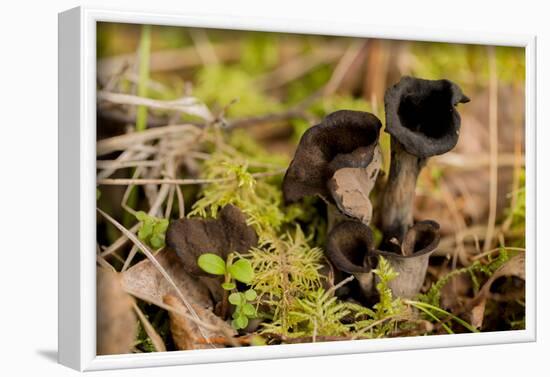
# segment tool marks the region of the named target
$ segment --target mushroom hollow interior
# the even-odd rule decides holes
[[[373,238],[371,230],[364,224],[354,221],[344,221],[336,226],[328,235],[327,250],[328,257],[337,269],[349,273],[362,273],[371,271],[370,255],[373,248]]]
[[[398,113],[402,126],[414,132],[418,132],[430,138],[438,139],[450,132],[454,132],[456,127],[453,117],[452,92],[449,90],[448,85],[440,85],[421,91],[404,94],[399,102]]]
[[[387,90],[385,96],[385,107],[387,123],[386,130],[403,145],[407,152],[422,158],[445,153],[454,147],[458,140],[461,120],[458,112],[455,107],[459,103],[467,103],[470,99],[465,96],[459,86],[448,80],[427,80],[410,77],[404,77],[396,84]]]
[[[440,238],[439,231],[439,224],[433,221],[427,220],[416,223],[406,234],[402,245],[403,255],[418,255],[431,252],[438,246]]]

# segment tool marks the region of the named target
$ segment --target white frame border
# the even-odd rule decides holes
[[[82,371],[282,358],[374,352],[526,342],[536,341],[536,267],[535,208],[536,164],[536,36],[405,28],[332,22],[323,24],[310,20],[295,20],[268,18],[247,18],[221,14],[168,14],[78,7],[59,14],[59,262],[59,363]],[[96,72],[96,22],[112,22],[298,33],[391,39],[524,47],[526,62],[526,101],[525,105],[526,181],[528,215],[526,221],[526,330],[387,339],[362,340],[224,349],[201,350],[107,356],[96,356],[96,310],[95,244],[96,212],[95,208]]]

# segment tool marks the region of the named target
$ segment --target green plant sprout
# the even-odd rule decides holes
[[[229,295],[228,300],[231,304],[235,306],[235,309],[232,315],[232,320],[231,324],[236,330],[243,329],[247,327],[250,319],[257,317],[256,309],[252,303],[257,298],[257,294],[254,289],[250,289],[244,292],[234,292]]]
[[[146,213],[142,211],[138,211],[135,215],[136,219],[141,222],[138,232],[138,238],[143,241],[156,250],[163,248],[165,245],[165,236],[167,228],[169,224],[168,219],[164,219],[151,216]]]
[[[252,266],[248,260],[244,258],[240,258],[234,261],[235,253],[230,253],[225,261],[217,255],[212,253],[205,253],[200,256],[197,261],[200,268],[206,272],[215,275],[224,276],[224,280],[221,285],[224,290],[224,295],[222,303],[222,318],[225,318],[227,310],[227,302],[235,306],[233,314],[232,326],[237,330],[246,328],[250,319],[256,317],[256,308],[250,302],[256,300],[257,294],[254,289],[249,289],[243,293],[241,292],[233,292],[228,295],[228,292],[235,290],[237,288],[236,281],[246,284],[250,284],[254,277],[254,273]]]

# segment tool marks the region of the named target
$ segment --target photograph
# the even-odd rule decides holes
[[[526,326],[526,216],[526,102],[526,49],[522,47],[437,42],[108,22],[96,24],[96,198],[96,283],[96,348],[97,356],[242,347],[269,347],[285,344],[353,341],[524,330]]]

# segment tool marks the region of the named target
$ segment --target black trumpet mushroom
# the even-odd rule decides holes
[[[381,127],[381,123],[377,117],[367,112],[341,110],[330,114],[323,119],[321,123],[312,127],[305,132],[300,141],[293,159],[286,172],[283,183],[283,193],[286,204],[293,203],[307,196],[318,195],[328,203],[337,206],[342,213],[368,224],[372,216],[372,207],[369,197],[380,168],[381,159],[378,144],[379,131]]]
[[[257,235],[253,228],[247,225],[245,216],[236,206],[226,204],[220,212],[217,219],[202,219],[194,218],[190,219],[184,218],[173,221],[169,224],[166,234],[166,245],[175,251],[181,260],[186,272],[201,279],[208,287],[216,301],[221,301],[223,294],[219,281],[220,278],[209,274],[200,268],[196,260],[204,253],[213,253],[225,260],[230,252],[246,253],[251,248],[257,245],[258,241]]]
[[[391,159],[389,175],[382,198],[380,224],[384,237],[383,245],[387,245],[390,240],[401,242],[408,230],[413,224],[413,208],[416,182],[419,173],[429,157],[445,153],[454,148],[458,141],[461,118],[456,109],[457,104],[469,102],[469,98],[465,96],[459,86],[448,80],[427,80],[405,76],[396,84],[388,89],[385,94],[386,131],[391,135]]]
[[[408,298],[412,298],[420,291],[426,275],[430,255],[435,251],[439,243],[440,238],[439,231],[439,224],[433,221],[427,220],[418,222],[408,230],[401,245],[391,243],[387,244],[388,249],[384,251],[378,250],[374,251],[375,255],[384,257],[398,275],[395,279],[389,282],[389,286],[396,297]]]
[[[349,220],[338,224],[328,233],[326,250],[327,256],[337,270],[352,274],[357,280],[364,296],[368,297],[373,293],[374,283],[374,278],[372,268],[375,263],[374,256],[374,241],[372,232],[368,226],[357,221]]]

